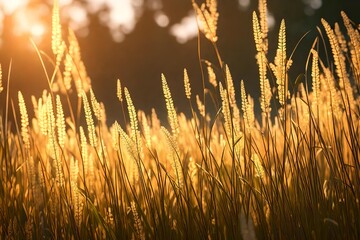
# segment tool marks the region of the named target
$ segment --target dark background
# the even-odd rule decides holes
[[[89,36],[79,39],[83,59],[92,80],[93,89],[99,100],[105,102],[109,123],[115,119],[120,119],[121,114],[120,105],[116,97],[116,79],[121,79],[122,85],[128,88],[132,96],[136,109],[143,109],[148,114],[153,107],[162,115],[166,110],[162,92],[160,74],[164,73],[166,77],[176,105],[179,111],[188,111],[183,88],[183,68],[187,67],[194,95],[201,92],[201,78],[197,50],[197,42],[196,38],[184,44],[179,44],[174,37],[169,34],[169,28],[160,28],[154,21],[154,12],[149,9],[145,9],[134,30],[125,37],[124,41],[117,43],[112,40],[109,29],[101,24],[95,14],[90,16]],[[320,25],[321,17],[325,18],[333,27],[335,21],[342,23],[340,11],[344,10],[355,23],[360,23],[360,0],[322,0],[322,7],[316,10],[310,15],[305,14],[307,5],[300,0],[273,0],[268,2],[268,8],[275,18],[275,27],[269,34],[269,60],[273,61],[277,45],[278,29],[282,18],[286,19],[288,57],[304,33],[311,31],[299,45],[293,56],[293,65],[290,71],[290,81],[294,81],[299,74],[304,72],[305,65],[309,50],[314,40],[319,34],[316,27]],[[239,8],[236,0],[219,0],[218,46],[223,60],[229,65],[238,95],[241,78],[245,81],[245,85],[248,91],[255,99],[259,98],[258,70],[255,58],[255,46],[253,41],[252,22],[252,12],[257,9],[258,1],[250,1],[250,6],[246,11]],[[6,79],[10,58],[13,63],[10,86],[11,97],[16,101],[17,91],[21,90],[24,94],[27,105],[30,106],[30,95],[40,96],[43,89],[47,87],[46,79],[37,56],[26,37],[14,37],[11,32],[13,26],[11,16],[5,16],[0,59],[3,69],[3,74]],[[170,24],[178,22],[186,15],[192,7],[190,0],[163,0],[163,11],[170,17]],[[202,58],[209,60],[217,65],[214,50],[202,35],[201,40]],[[50,54],[50,35],[39,48]],[[5,98],[2,92],[1,101]],[[7,85],[4,78],[3,84]]]

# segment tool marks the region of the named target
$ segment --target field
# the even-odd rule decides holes
[[[5,94],[4,112],[0,113],[0,239],[360,239],[360,97],[360,25],[355,24],[341,11],[343,22],[334,26],[323,18],[319,24],[319,34],[309,51],[304,74],[294,79],[288,78],[288,71],[296,62],[286,50],[286,24],[284,19],[280,24],[278,43],[269,43],[266,15],[266,0],[259,0],[259,10],[253,13],[253,36],[259,73],[260,99],[254,99],[247,94],[243,82],[232,81],[231,70],[222,60],[217,45],[217,20],[219,15],[216,0],[207,0],[202,5],[194,4],[199,26],[199,57],[203,79],[192,79],[184,68],[184,101],[188,102],[190,116],[177,112],[166,77],[162,75],[163,98],[167,111],[167,119],[159,119],[155,109],[148,115],[134,106],[130,91],[118,80],[115,93],[119,100],[119,108],[123,118],[111,124],[107,123],[105,107],[96,97],[96,89],[91,89],[91,81],[86,71],[75,34],[61,26],[58,3],[54,1],[52,20],[52,53],[44,53],[34,46],[45,69],[49,86],[40,97],[24,98],[20,91],[17,99],[9,99],[9,77],[0,79],[0,94]],[[200,39],[211,42],[218,62],[212,62],[202,59]],[[191,93],[191,82],[202,81],[203,93],[195,96]],[[268,59],[268,44],[278,45],[275,59]],[[2,76],[9,76],[10,70],[2,69]],[[259,111],[253,110],[259,104]]]

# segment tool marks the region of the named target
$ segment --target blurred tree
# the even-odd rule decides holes
[[[188,69],[190,80],[195,93],[201,93],[201,78],[197,52],[197,39],[195,38],[183,44],[177,43],[175,37],[169,33],[171,26],[180,22],[192,9],[191,1],[177,0],[166,1],[154,0],[134,1],[143,6],[137,13],[137,21],[133,31],[126,34],[122,42],[114,42],[108,28],[102,19],[107,8],[101,7],[96,11],[87,13],[88,35],[83,37],[79,36],[80,45],[84,61],[91,77],[95,92],[100,100],[104,101],[106,108],[118,108],[115,91],[116,79],[120,78],[124,86],[128,87],[133,97],[135,106],[148,112],[153,107],[161,111],[166,109],[162,95],[160,74],[165,73],[176,104],[180,111],[185,111],[182,74],[184,66]],[[304,72],[304,67],[310,46],[318,34],[316,28],[320,23],[321,16],[332,24],[336,21],[341,22],[340,11],[345,10],[351,19],[356,23],[360,22],[358,11],[360,7],[360,1],[350,0],[346,1],[330,0],[273,0],[268,2],[270,17],[274,25],[269,34],[270,45],[269,60],[272,61],[277,47],[277,38],[279,25],[282,18],[286,19],[288,46],[289,55],[306,31],[311,31],[299,45],[294,55],[294,64],[290,72],[290,81],[294,81],[298,74]],[[257,10],[257,1],[231,0],[219,1],[219,10],[220,14],[218,32],[219,38],[218,45],[224,61],[229,65],[235,82],[235,86],[238,90],[242,78],[250,94],[258,99],[259,94],[259,87],[252,29],[252,11]],[[30,94],[40,95],[42,89],[48,86],[36,53],[31,49],[27,36],[16,37],[12,31],[15,27],[13,16],[3,14],[2,45],[0,49],[0,58],[5,74],[11,57],[13,61],[12,83],[11,90],[13,94],[22,89],[26,97]],[[217,63],[213,50],[209,43],[201,36],[201,49],[203,58]],[[160,12],[164,14],[169,18],[169,24],[159,28],[154,19],[155,15]],[[50,36],[48,32],[39,48],[49,53]],[[88,6],[87,1],[74,1],[79,8]],[[109,111],[109,119],[120,117],[115,111]],[[50,22],[50,16],[44,20]],[[32,2],[32,8],[37,5]]]

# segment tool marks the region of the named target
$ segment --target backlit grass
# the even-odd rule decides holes
[[[191,117],[177,111],[166,76],[161,74],[164,103],[167,110],[167,119],[158,119],[155,108],[149,115],[137,109],[132,100],[131,92],[118,80],[116,93],[119,100],[119,107],[110,111],[120,111],[123,118],[111,124],[107,123],[105,107],[96,97],[97,89],[92,89],[75,35],[71,30],[65,31],[60,24],[58,4],[54,3],[53,22],[52,53],[47,57],[37,49],[49,83],[42,96],[26,98],[19,91],[17,99],[9,99],[9,71],[5,71],[0,86],[0,94],[6,94],[5,111],[1,113],[0,158],[0,239],[7,239],[360,239],[360,163],[360,116],[360,32],[342,11],[344,32],[324,19],[319,24],[321,30],[311,49],[307,52],[308,60],[304,68],[304,75],[294,79],[289,78],[288,71],[296,62],[287,51],[285,19],[280,24],[278,46],[275,59],[268,59],[268,44],[267,32],[266,0],[259,0],[259,11],[253,13],[253,35],[259,73],[260,99],[253,99],[246,91],[244,82],[233,81],[230,68],[222,61],[217,45],[217,4],[215,0],[207,0],[201,5],[194,4],[200,30],[198,51],[203,79],[192,79],[184,69],[184,101],[188,102]],[[211,41],[218,62],[202,61],[200,41]],[[202,81],[203,93],[194,96],[191,91],[191,83]],[[45,61],[51,61],[52,69],[46,68]],[[8,121],[10,113],[14,116],[15,122]],[[260,111],[253,111],[258,103]]]

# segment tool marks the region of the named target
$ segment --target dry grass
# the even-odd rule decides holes
[[[286,53],[286,21],[281,22],[277,54],[273,64],[267,59],[268,47],[266,13],[266,0],[259,1],[259,16],[255,11],[253,17],[255,45],[259,69],[261,117],[257,117],[254,111],[254,101],[246,92],[243,82],[234,84],[230,70],[222,61],[216,45],[217,5],[215,0],[208,0],[202,6],[194,4],[205,39],[212,42],[220,64],[205,62],[203,68],[209,74],[203,74],[204,95],[194,97],[191,93],[191,78],[184,69],[184,100],[188,101],[192,116],[188,117],[176,111],[165,76],[161,78],[169,122],[160,121],[154,109],[150,116],[137,110],[132,101],[130,92],[118,82],[116,91],[125,117],[120,125],[117,121],[108,128],[104,105],[98,101],[81,58],[79,46],[73,32],[69,30],[67,41],[62,38],[58,7],[55,0],[53,15],[53,75],[48,77],[49,87],[40,98],[24,99],[19,91],[18,108],[11,104],[15,119],[20,112],[18,131],[10,131],[7,112],[1,116],[0,155],[0,239],[7,239],[241,239],[360,239],[360,166],[359,162],[360,110],[359,90],[360,74],[359,31],[345,14],[341,12],[347,32],[343,35],[337,26],[335,30],[324,20],[321,38],[327,36],[332,54],[332,59],[322,59],[319,53],[324,47],[317,39],[309,53],[309,60],[305,68],[305,81],[290,79],[287,73],[293,60]],[[235,88],[240,86],[241,102],[237,103]],[[215,106],[217,114],[207,112],[207,106]],[[30,109],[35,114],[31,120],[27,115]],[[6,101],[6,109],[10,108],[10,100]],[[0,77],[0,94],[3,85]]]

